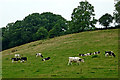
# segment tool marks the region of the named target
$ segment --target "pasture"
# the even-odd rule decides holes
[[[120,29],[112,29],[108,30],[105,30],[89,31],[73,34],[71,34],[54,38],[45,40],[41,40],[33,42],[19,46],[6,50],[5,49],[2,53],[2,77],[5,78],[118,78],[118,30]],[[28,58],[28,61],[24,63],[19,63],[21,62],[16,63],[12,63],[10,59],[11,58],[15,56],[13,55],[18,53]],[[74,63],[71,65],[67,65],[68,63],[68,57],[80,57],[85,59],[85,61],[84,63],[80,63],[80,65]],[[95,52],[96,51],[101,51],[101,53],[97,56],[96,57],[90,56],[82,56],[82,57],[77,54],[81,53],[83,54],[91,52]],[[42,61],[42,58],[38,57],[36,59],[36,53],[40,53],[38,52],[42,53],[43,57],[51,57],[51,59],[47,61]],[[105,51],[113,51],[116,55],[116,57],[105,57]],[[13,53],[12,50],[15,50]]]

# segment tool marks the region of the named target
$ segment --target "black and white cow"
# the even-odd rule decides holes
[[[115,57],[116,55],[112,52],[114,51],[105,51],[105,56],[111,56]]]
[[[91,56],[93,53],[90,53]]]
[[[79,54],[79,56],[83,56],[83,54]]]
[[[79,56],[86,56],[88,54],[79,54]]]
[[[94,55],[99,54],[100,54],[100,51],[95,52],[93,53]]]
[[[79,56],[89,56],[93,54],[94,53],[88,53],[84,54],[79,54]]]
[[[69,57],[68,65],[71,64],[73,63],[71,62],[75,62],[79,64],[81,63],[79,62],[84,62],[84,59],[82,59],[78,57]]]
[[[23,62],[27,61],[27,57],[22,57],[20,58],[21,62]]]
[[[13,64],[13,62],[17,62],[22,59],[20,58],[11,58]]]
[[[42,59],[42,61],[45,61],[50,59],[50,57],[49,57]]]
[[[92,53],[88,53],[85,55],[89,56],[93,54]]]
[[[40,57],[44,58],[43,57],[42,53],[36,53],[36,57],[40,56]]]

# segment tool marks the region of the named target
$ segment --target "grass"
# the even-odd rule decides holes
[[[41,40],[33,42],[16,47],[6,50],[5,49],[2,53],[2,74],[3,78],[118,78],[118,29],[112,29],[110,30],[104,30],[92,31],[84,32],[62,36],[54,38],[47,40]],[[88,56],[82,57],[80,58],[85,58],[85,62],[84,63],[80,63],[80,65],[73,63],[73,64],[68,66],[67,64],[68,62],[68,57],[73,56],[80,56],[77,54],[82,53],[84,54],[90,52],[94,52],[96,51],[101,51],[101,53],[96,57],[92,58],[92,56]],[[24,63],[12,63],[10,59],[10,58],[14,57],[15,52],[16,53],[18,53],[24,56],[28,57],[28,61]],[[36,59],[35,54],[39,52],[41,52],[42,53],[44,57],[46,57],[50,56],[52,58],[48,61],[42,62],[42,58],[37,57]],[[113,51],[116,55],[116,57],[105,57],[104,54],[105,51]],[[14,52],[11,51],[14,50],[18,50]]]

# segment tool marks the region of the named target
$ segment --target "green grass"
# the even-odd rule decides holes
[[[6,50],[2,52],[2,74],[3,78],[118,78],[118,29],[113,29],[109,30],[103,30],[83,32],[74,34],[71,34],[54,38],[47,40],[41,40],[33,42],[23,45]],[[88,56],[84,57],[81,58],[85,58],[85,62],[84,63],[80,63],[80,65],[73,63],[73,64],[68,66],[67,64],[68,62],[68,57],[76,56],[80,56],[77,54],[82,53],[84,54],[90,52],[94,52],[96,51],[101,51],[101,55],[100,53],[97,57]],[[10,58],[14,57],[14,53],[18,53],[24,56],[26,56],[28,57],[28,61],[24,63],[12,63],[10,59]],[[51,60],[43,62],[42,61],[41,62],[42,58],[37,57],[36,59],[35,54],[39,52],[41,52],[45,58],[46,57],[50,56],[51,58]],[[116,55],[116,57],[105,57],[104,54],[105,51],[113,51]],[[16,52],[10,52],[13,50],[17,50]]]

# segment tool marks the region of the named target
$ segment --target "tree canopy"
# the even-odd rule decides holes
[[[120,1],[118,1],[115,5],[115,10],[114,15],[115,21],[120,27]]]
[[[106,13],[106,14],[101,17],[100,16],[99,23],[104,26],[106,27],[104,28],[108,28],[108,27],[111,22],[112,24],[113,18],[110,14]]]
[[[6,27],[2,28],[2,37],[3,47],[2,45],[3,50],[8,48],[20,45],[26,43],[37,40],[45,39],[51,37],[52,34],[53,37],[57,36],[64,35],[65,31],[62,31],[67,29],[66,20],[67,19],[64,19],[61,15],[57,15],[50,12],[45,12],[41,14],[37,13],[34,13],[27,16],[22,20],[20,21],[21,20],[14,22],[16,23],[8,23]],[[51,31],[54,30],[54,32]]]
[[[93,17],[95,16],[94,12],[94,8],[90,3],[86,1],[84,3],[83,1],[79,3],[80,5],[76,8],[74,9],[71,17],[72,19],[70,23],[71,24],[70,29],[70,30],[72,33],[77,32],[81,32],[88,28],[92,27],[96,27],[95,26],[97,20]]]

